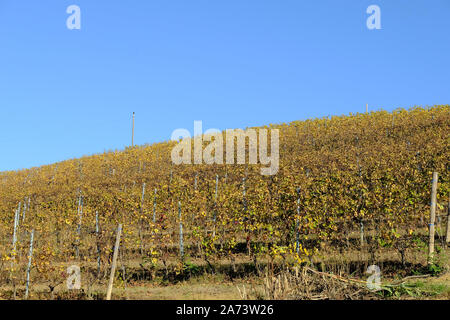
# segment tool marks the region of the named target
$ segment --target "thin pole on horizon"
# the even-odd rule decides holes
[[[368,104],[366,104],[366,113],[368,113]]]
[[[132,121],[132,147],[134,147],[134,136],[135,120],[135,112],[133,112]]]

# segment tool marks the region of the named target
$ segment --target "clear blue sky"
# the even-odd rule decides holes
[[[193,120],[202,120],[204,128],[237,128],[364,111],[366,102],[374,109],[392,110],[401,106],[450,104],[450,1],[374,0],[319,1],[281,0],[149,0],[143,1],[93,0],[0,0],[0,171],[31,167],[113,149],[122,149],[131,142],[131,112],[136,111],[136,144],[168,140],[175,129],[186,128],[193,132]],[[366,25],[366,7],[375,3],[381,7],[381,30],[367,30]],[[68,30],[66,26],[66,7],[76,3],[81,9],[81,30]]]

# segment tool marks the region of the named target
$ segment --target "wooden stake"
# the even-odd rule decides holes
[[[20,202],[18,208],[15,212],[14,228],[13,237],[13,253],[15,256],[17,238],[18,233],[19,221],[21,207],[21,203]]]
[[[154,195],[153,212],[153,223],[156,223],[156,213],[157,201],[156,196],[157,198],[157,190],[155,187],[154,191]]]
[[[143,212],[144,208],[145,192],[146,183],[144,181],[142,189],[141,203],[140,208],[139,227],[140,248],[140,254],[143,255],[144,248],[143,239]]]
[[[118,255],[120,240],[122,229],[122,224],[119,224],[118,226],[114,251],[110,277],[108,286],[107,291],[106,300],[111,300],[111,297],[114,280]]]
[[[446,237],[446,241],[447,245],[450,244],[450,198],[449,196],[447,211],[447,220]]]
[[[30,241],[29,258],[27,269],[26,284],[25,300],[26,299],[28,299],[29,294],[29,290],[30,276],[31,266],[33,250],[34,232],[32,229]]]
[[[142,212],[144,204],[145,194],[146,183],[144,181],[142,189],[141,204],[141,212]]]
[[[247,208],[245,199],[246,193],[246,188],[245,181],[246,183],[246,178],[243,178],[242,180],[243,186],[243,190],[242,192],[244,205],[244,209],[246,212]]]
[[[364,244],[364,224],[362,220],[360,223],[360,244],[362,248]]]
[[[213,238],[215,238],[216,232],[216,227],[217,211],[217,207],[218,189],[218,185],[219,177],[220,176],[216,175],[215,188],[215,200],[214,207],[213,220],[214,224],[213,229]]]
[[[437,172],[433,172],[432,186],[431,199],[430,220],[429,229],[429,241],[428,260],[428,264],[432,264],[433,262],[434,247],[435,233],[435,227],[436,207],[437,186],[438,180],[438,174]]]
[[[16,289],[15,280],[13,275],[14,265],[15,265],[16,247],[17,238],[18,230],[20,215],[21,204],[20,202],[18,208],[15,212],[14,228],[13,239],[13,248],[11,260],[11,264],[10,277],[13,287],[13,297],[15,301],[16,299]]]
[[[128,300],[128,296],[126,290],[127,290],[126,271],[124,260],[124,250],[122,250],[120,254],[121,255],[122,273],[122,277],[124,288],[124,292],[125,290],[127,300]]]
[[[97,246],[97,275],[99,278],[100,274],[101,260],[100,254],[101,256],[99,233],[99,218],[98,211],[96,211],[96,228]]]
[[[81,190],[79,190],[80,196],[79,194],[78,211],[79,221],[77,227],[77,233],[78,237],[76,241],[76,254],[77,260],[79,257],[79,246],[81,239],[81,228],[82,224],[83,206],[83,199]]]
[[[215,191],[215,200],[217,203],[218,191],[218,185],[219,177],[220,176],[216,175]]]
[[[194,186],[194,190],[197,190],[198,178],[198,173],[196,173],[195,177]]]
[[[300,188],[297,188],[298,199],[297,200],[297,208],[296,227],[296,253],[299,254],[300,248],[300,239],[299,228],[300,210]]]
[[[246,184],[245,186],[246,181],[246,177],[242,178],[242,186],[243,190],[242,191],[243,207],[245,218],[247,218],[247,211],[246,192]],[[244,228],[246,235],[247,233],[246,244],[247,254],[249,255],[251,254],[251,250],[250,233],[247,228],[247,223],[249,222],[245,222],[244,224]]]
[[[25,222],[26,212],[28,208],[29,204],[29,197],[27,201],[27,196],[24,200],[24,205],[22,217],[22,223],[24,223]],[[28,200],[28,204],[27,202]]]
[[[179,210],[179,218],[180,236],[180,255],[182,262],[184,259],[184,249],[183,232],[183,226],[181,212],[181,203],[179,200],[178,204]]]

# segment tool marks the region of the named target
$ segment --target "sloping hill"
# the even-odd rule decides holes
[[[27,232],[36,229],[36,238],[34,262],[40,277],[44,278],[56,273],[65,262],[75,259],[96,264],[99,250],[102,270],[107,264],[114,231],[118,223],[124,224],[123,251],[125,260],[147,256],[151,265],[167,265],[175,261],[182,243],[185,257],[200,257],[212,266],[215,259],[228,259],[233,264],[237,255],[247,251],[250,262],[257,264],[260,259],[302,261],[312,260],[320,249],[331,245],[340,248],[357,246],[361,237],[373,261],[385,249],[412,250],[424,236],[429,217],[431,175],[434,170],[439,173],[438,198],[438,212],[443,229],[447,220],[444,216],[449,194],[450,119],[449,104],[427,108],[416,107],[409,110],[384,111],[271,125],[267,128],[279,129],[280,145],[280,160],[278,174],[271,176],[260,175],[261,164],[251,165],[173,165],[170,154],[176,142],[168,142],[105,153],[36,168],[0,174],[0,232],[2,241],[0,249],[4,261],[10,259],[15,216],[19,217],[17,256],[26,257],[29,238]],[[6,277],[9,270],[6,264],[2,264],[0,274]],[[100,230],[96,234],[96,220]]]

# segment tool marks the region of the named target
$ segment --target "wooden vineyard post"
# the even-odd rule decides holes
[[[77,231],[76,250],[76,257],[78,260],[79,256],[79,246],[81,238],[81,227],[82,223],[83,207],[83,199],[81,190],[79,190],[80,195],[79,196],[78,207],[78,211],[79,221],[77,227]]]
[[[435,227],[436,207],[437,188],[438,178],[438,174],[437,172],[433,172],[432,186],[431,199],[430,220],[429,227],[429,241],[428,260],[428,264],[432,264],[433,262],[434,247],[435,233]]]
[[[26,197],[24,201],[24,205],[22,219],[22,223],[26,222],[25,221],[26,216],[26,212],[29,208],[30,202],[30,198],[28,198]]]
[[[364,245],[364,224],[362,220],[360,222],[360,244],[362,248]]]
[[[119,248],[120,244],[120,240],[122,229],[122,224],[119,224],[118,226],[114,251],[110,277],[107,290],[106,300],[111,300],[111,297],[114,280],[117,262]]]
[[[198,187],[198,172],[195,173],[194,186],[194,194],[197,193]],[[198,253],[202,252],[201,247],[201,243],[199,240],[197,243],[197,247]],[[194,219],[190,222],[194,225],[195,225],[195,215],[192,215],[192,219]]]
[[[14,277],[13,272],[15,265],[16,247],[18,231],[20,215],[21,204],[19,201],[19,205],[15,212],[14,228],[13,235],[13,245],[11,261],[10,279],[13,286],[13,295],[14,301],[16,298],[16,290],[15,281]]]
[[[99,230],[99,218],[98,211],[96,211],[96,229],[97,247],[97,277],[101,276],[100,275],[101,259],[100,255],[101,255],[100,245]]]
[[[157,198],[157,190],[155,187],[154,191],[154,195],[153,210],[153,223],[156,223],[156,213],[157,201],[156,196]]]
[[[197,190],[198,180],[198,173],[196,173],[195,176],[194,186],[194,190]]]
[[[122,277],[124,288],[125,293],[126,293],[127,287],[126,268],[125,266],[124,255],[124,249],[122,249],[120,253],[121,258],[122,276]],[[128,301],[128,294],[127,296],[126,295]]]
[[[32,230],[30,239],[29,258],[27,269],[26,280],[26,286],[25,299],[28,299],[29,293],[30,275],[32,259],[33,251],[34,234],[34,230]]]
[[[363,248],[364,244],[364,223],[362,219],[360,221],[360,243],[361,249]],[[359,176],[361,183],[362,181],[362,168],[360,164],[359,157],[358,155],[356,161],[357,159],[358,175]],[[359,198],[362,205],[363,202],[363,195],[364,194],[360,193]],[[356,137],[357,141],[356,143],[358,144],[359,140],[359,138],[358,136]],[[360,213],[361,207],[358,208],[359,212],[357,213]]]
[[[243,207],[245,219],[247,218],[247,211],[246,192],[246,178],[245,176],[242,180],[243,189],[242,191],[243,203]],[[247,229],[247,222],[245,222],[244,225],[245,232],[247,233],[246,244],[247,254],[249,255],[251,254],[250,239],[250,235]]]
[[[14,261],[16,251],[16,247],[18,231],[20,216],[21,207],[21,203],[20,202],[18,208],[15,212],[14,228],[13,237],[13,259]]]
[[[141,212],[142,214],[144,204],[145,194],[146,183],[144,181],[142,189],[141,202]]]
[[[128,289],[127,288],[126,279],[126,274],[125,265],[123,261],[123,257],[122,260],[122,274],[124,286],[124,290]]]
[[[296,227],[296,253],[299,254],[300,248],[300,235],[299,231],[300,223],[299,218],[300,220],[300,188],[297,188],[297,193],[298,197],[297,202],[297,208]]]
[[[23,202],[22,217],[22,224],[26,223],[25,222],[26,213],[28,209],[29,202],[27,197],[25,197]],[[22,235],[25,235],[25,231],[26,233],[25,229],[22,233]],[[20,211],[19,213],[19,224],[20,222]]]
[[[143,244],[143,226],[142,228],[143,222],[143,211],[144,207],[145,193],[146,184],[145,182],[143,183],[141,199],[140,212],[139,223],[139,227],[140,251],[141,257],[143,254],[143,249],[144,251]]]
[[[446,241],[447,247],[450,243],[450,198],[449,196],[447,211],[447,220],[446,237]]]
[[[213,221],[214,225],[213,226],[213,238],[215,238],[216,234],[216,228],[217,210],[217,206],[218,188],[218,182],[219,178],[217,174],[216,176],[215,187],[215,195],[214,206]]]
[[[180,257],[183,262],[184,260],[184,249],[183,232],[183,227],[181,211],[181,201],[179,201],[178,204],[179,221],[179,225],[180,231],[179,229],[180,235]]]

